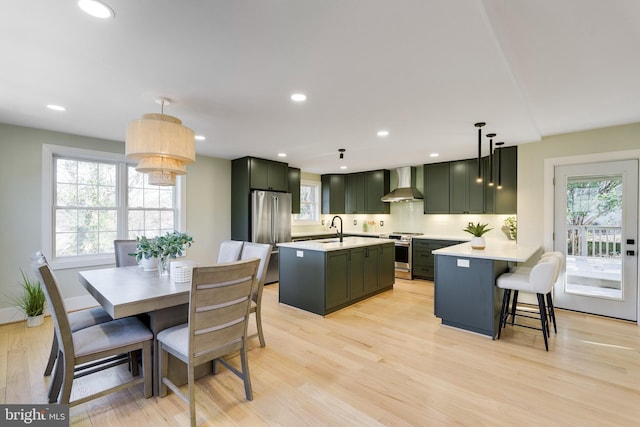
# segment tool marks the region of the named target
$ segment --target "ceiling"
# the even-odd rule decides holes
[[[544,136],[640,121],[640,0],[350,0],[190,0],[106,0],[116,13],[115,19],[101,20],[85,15],[73,0],[13,0],[4,2],[0,19],[0,122],[124,142],[127,122],[161,109],[154,99],[165,96],[174,100],[163,112],[178,117],[206,141],[197,141],[198,154],[230,159],[248,155],[278,160],[277,153],[287,152],[286,163],[312,173],[344,172],[338,167],[346,164],[348,172],[394,167],[473,157],[477,154],[477,121],[488,122],[482,133],[496,132],[505,145],[534,143]],[[309,98],[302,104],[288,99],[293,92],[304,92]],[[64,105],[67,112],[53,112],[44,107],[48,104]],[[338,148],[346,148],[344,160],[338,160]],[[390,134],[382,139],[375,134],[385,128]],[[483,135],[484,154],[488,153],[488,141]]]

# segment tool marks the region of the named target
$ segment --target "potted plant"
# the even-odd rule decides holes
[[[20,269],[22,277],[21,287],[23,288],[23,293],[15,302],[27,317],[27,327],[34,327],[43,324],[44,320],[45,295],[43,290],[39,281],[33,281]]]
[[[515,216],[510,216],[504,220],[504,223],[503,230],[507,235],[510,240],[516,240],[517,238],[517,220]]]
[[[483,250],[486,246],[485,238],[482,236],[493,229],[491,228],[487,228],[489,224],[483,224],[470,222],[467,226],[463,231],[469,233],[473,236],[471,240],[471,245],[472,249],[478,249]]]
[[[145,271],[152,271],[157,269],[158,265],[158,259],[160,254],[160,250],[158,246],[155,238],[149,239],[145,236],[137,237],[136,252],[128,254],[136,257],[137,262],[138,261]]]
[[[193,238],[185,233],[182,233],[175,231],[171,233],[167,232],[165,235],[156,237],[155,239],[159,254],[159,260],[160,274],[164,275],[168,274],[168,258],[175,258],[182,255],[185,247],[190,247],[193,242]]]

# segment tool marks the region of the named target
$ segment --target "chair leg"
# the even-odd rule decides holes
[[[543,294],[537,294],[538,303],[539,307],[540,315],[541,327],[544,339],[545,347],[546,351],[548,351],[548,326],[546,310],[544,296]]]
[[[190,365],[188,367],[188,393],[189,401],[190,421],[191,427],[196,427],[196,416],[195,393],[195,367]]]
[[[69,404],[70,400],[71,391],[74,378],[74,364],[73,360],[66,360],[68,359],[72,359],[71,357],[67,358],[60,352],[58,359],[63,367],[62,370],[62,386],[59,395],[58,399],[58,403],[65,404]]]
[[[551,320],[552,320],[554,328],[554,333],[558,334],[557,333],[557,330],[555,314],[554,307],[553,305],[551,292],[549,292],[546,296],[547,302],[547,306]]]
[[[167,385],[164,383],[163,378],[167,377],[168,373],[168,351],[164,350],[163,345],[159,342],[159,350],[160,354],[159,361],[159,373],[158,377],[159,387],[159,395],[164,398],[167,394]]]
[[[128,356],[129,358],[129,368],[133,377],[135,377],[139,375],[139,369],[138,365],[139,355],[139,350],[135,350],[130,352]]]
[[[246,337],[245,339],[245,344],[240,351],[241,358],[242,372],[242,378],[244,382],[245,391],[246,397],[249,401],[253,400],[252,389],[250,378],[248,362],[246,346]]]
[[[265,347],[265,341],[262,327],[261,316],[261,306],[257,305],[255,314],[256,320],[257,329],[260,345],[261,347]]]
[[[501,311],[500,315],[498,332],[497,339],[500,339],[501,333],[502,328],[506,326],[506,319],[508,315],[508,309],[511,289],[504,289],[503,296]]]
[[[152,359],[151,355],[152,351],[152,345],[151,341],[150,341],[143,344],[142,356],[143,358],[142,362],[143,364],[142,366],[144,378],[144,390],[145,398],[151,398],[153,393],[152,370]]]
[[[49,376],[52,372],[58,353],[59,349],[56,335],[54,330],[53,338],[49,357],[48,362],[45,369],[44,376]]]
[[[515,321],[516,311],[517,307],[518,295],[518,290],[514,290],[513,294],[513,298],[511,312],[511,324],[514,325]]]
[[[61,388],[63,375],[62,370],[62,362],[60,362],[60,354],[58,354],[57,360],[55,364],[55,368],[53,371],[53,377],[50,384],[48,395],[48,403],[57,403],[59,394]]]

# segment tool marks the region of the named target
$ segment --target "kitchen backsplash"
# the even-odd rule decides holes
[[[501,215],[475,214],[463,215],[459,214],[453,215],[446,214],[438,215],[431,214],[425,215],[423,211],[423,204],[418,202],[410,203],[391,203],[391,214],[370,215],[360,214],[356,215],[340,214],[344,222],[343,229],[344,233],[370,233],[419,232],[426,235],[467,238],[471,236],[462,231],[469,222],[475,222],[488,223],[493,230],[484,235],[489,238],[508,240],[507,233],[503,230],[504,220],[511,215]],[[320,215],[325,225],[297,225],[293,222],[292,232],[295,234],[302,233],[333,232],[334,230],[329,231],[328,227],[334,215]]]

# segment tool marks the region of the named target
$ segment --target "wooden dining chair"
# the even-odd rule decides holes
[[[49,395],[50,399],[59,403],[74,406],[104,395],[143,383],[145,397],[152,397],[151,353],[153,334],[138,318],[131,317],[113,320],[72,332],[64,302],[54,275],[44,257],[36,257],[31,265],[43,286],[50,309],[59,346],[59,353]],[[71,401],[71,391],[74,379],[97,372],[128,361],[127,354],[142,350],[143,378],[137,378],[110,388]]]
[[[113,320],[109,314],[101,307],[93,307],[95,308],[84,309],[69,313],[67,315],[71,331],[73,332],[92,326]],[[59,347],[56,333],[54,332],[48,361],[44,372],[44,376],[48,376],[51,374],[59,352]],[[37,252],[32,258],[32,262],[39,260],[46,263],[46,259],[41,252]]]
[[[223,240],[220,245],[217,261],[218,264],[232,262],[239,260],[244,242],[243,241],[229,240]]]
[[[260,262],[258,272],[258,282],[256,287],[253,291],[250,312],[255,314],[257,332],[248,338],[258,336],[261,347],[265,347],[265,340],[262,326],[261,305],[263,290],[272,249],[271,245],[258,243],[245,242],[242,248],[240,259],[244,260],[254,258],[259,258]]]
[[[114,240],[114,249],[115,255],[116,267],[134,266],[138,265],[138,263],[135,256],[128,255],[136,251],[137,240]]]
[[[248,317],[252,291],[256,284],[259,260],[253,259],[205,267],[194,268],[190,296],[188,323],[166,329],[157,334],[157,338],[160,355],[160,396],[166,396],[168,387],[189,405],[191,426],[196,426],[195,401],[195,368],[206,362],[213,361],[213,373],[216,374],[217,360],[243,380],[247,401],[253,398],[250,380],[246,346]],[[186,394],[168,378],[168,363],[169,353],[187,365],[187,374],[188,390]],[[241,368],[237,369],[222,357],[240,351]]]

